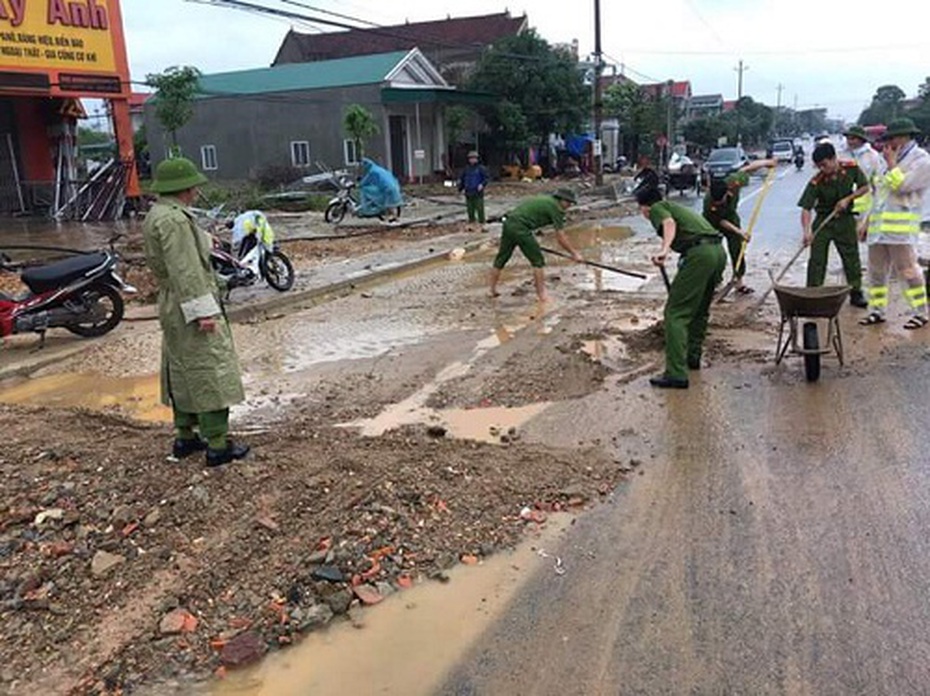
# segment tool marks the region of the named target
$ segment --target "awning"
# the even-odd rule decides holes
[[[498,97],[494,94],[453,89],[429,88],[424,89],[387,87],[381,90],[382,104],[399,103],[427,103],[471,105],[484,105],[493,104],[499,101]]]

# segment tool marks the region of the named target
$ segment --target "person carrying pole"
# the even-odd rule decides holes
[[[760,159],[749,163],[737,171],[724,178],[713,179],[703,202],[703,214],[713,227],[724,235],[733,268],[734,288],[738,294],[749,294],[755,291],[751,287],[744,285],[743,278],[746,272],[745,247],[749,240],[747,234],[741,227],[741,221],[738,210],[741,189],[749,184],[752,172],[765,167],[772,168],[778,165],[776,159]]]
[[[920,133],[911,119],[901,118],[889,122],[883,152],[888,171],[877,179],[875,203],[869,219],[867,239],[869,254],[869,315],[859,323],[866,325],[884,324],[889,299],[888,279],[892,266],[907,286],[904,293],[912,314],[903,327],[909,330],[919,329],[927,324],[927,292],[922,270],[918,264],[916,247],[920,226],[923,198],[930,185],[930,154],[918,146],[913,136]]]
[[[722,246],[722,235],[700,214],[688,208],[662,199],[661,192],[655,187],[644,187],[635,192],[642,215],[648,219],[662,240],[661,248],[652,258],[653,264],[663,270],[670,251],[680,254],[678,272],[669,287],[669,293],[664,312],[666,365],[664,373],[650,379],[650,385],[660,388],[686,389],[689,385],[688,369],[700,370],[704,339],[715,289],[722,279],[727,257]]]
[[[565,211],[572,205],[578,203],[574,192],[568,189],[559,189],[554,194],[536,196],[523,202],[505,216],[499,249],[491,270],[489,293],[491,297],[498,297],[497,287],[500,280],[502,270],[509,261],[517,246],[530,263],[534,271],[534,282],[538,300],[542,303],[549,301],[545,286],[545,259],[541,248],[534,235],[535,231],[547,226],[553,226],[557,231],[556,239],[559,244],[576,262],[583,262],[583,258],[569,242],[563,230],[565,219]]]
[[[851,288],[849,304],[862,308],[869,306],[862,291],[862,271],[855,220],[852,210],[855,199],[867,194],[869,190],[868,181],[862,171],[854,162],[838,160],[833,144],[826,142],[816,146],[812,155],[813,162],[819,171],[806,186],[797,205],[802,208],[801,223],[803,234],[803,243],[811,249],[807,270],[807,287],[823,286],[826,274],[830,242],[834,244],[840,256],[847,282]],[[818,230],[816,236],[812,231],[815,225]],[[826,219],[834,212],[832,219],[828,223]],[[816,221],[812,212],[816,210]]]

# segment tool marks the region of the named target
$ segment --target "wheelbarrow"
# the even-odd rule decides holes
[[[841,367],[844,363],[844,356],[842,338],[838,315],[850,292],[850,286],[793,287],[775,284],[774,288],[781,314],[776,355],[776,364],[780,364],[790,349],[792,354],[801,355],[804,360],[805,376],[808,382],[815,382],[820,378],[822,356],[835,351]],[[827,335],[825,344],[821,346],[817,320],[826,321]],[[799,331],[799,320],[810,320],[804,321]]]

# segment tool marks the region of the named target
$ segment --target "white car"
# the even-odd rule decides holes
[[[791,162],[794,157],[794,147],[792,141],[788,140],[774,142],[772,149],[772,158],[773,158],[780,162]]]

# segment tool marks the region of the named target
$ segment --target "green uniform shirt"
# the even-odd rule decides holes
[[[853,162],[840,162],[840,167],[836,174],[829,176],[820,173],[811,179],[798,202],[798,206],[806,210],[815,210],[819,220],[830,215],[839,200],[849,195],[862,186],[868,185],[868,181],[860,168]],[[836,217],[852,216],[852,206],[850,205],[845,212]]]
[[[528,199],[520,204],[506,216],[508,227],[516,231],[533,231],[552,224],[556,229],[561,229],[565,222],[565,213],[557,199],[550,195],[541,195]]]
[[[738,212],[741,188],[749,184],[750,178],[748,173],[742,172],[737,172],[728,176],[726,180],[728,191],[723,200],[715,203],[709,190],[705,196],[703,204],[703,215],[712,225],[716,229],[723,232],[722,222],[726,220],[737,227],[741,227],[741,221]]]
[[[664,221],[670,218],[676,222],[676,234],[671,246],[672,250],[678,253],[684,253],[690,248],[702,237],[719,237],[718,233],[706,219],[695,211],[678,204],[667,201],[661,201],[651,205],[649,218],[651,223],[659,236],[663,236],[662,226]]]

